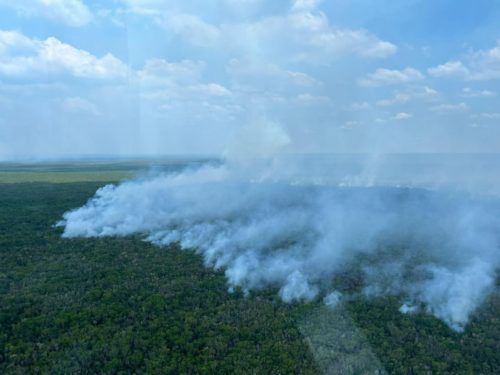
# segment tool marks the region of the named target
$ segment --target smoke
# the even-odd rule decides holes
[[[496,199],[449,191],[379,184],[373,177],[373,169],[369,168],[369,184],[361,177],[346,182],[344,171],[358,168],[350,161],[313,162],[307,158],[272,156],[273,138],[279,151],[289,146],[289,140],[276,124],[267,124],[264,155],[252,152],[259,146],[250,147],[253,162],[236,157],[223,165],[210,165],[102,187],[84,207],[65,213],[60,225],[64,226],[64,237],[88,237],[142,235],[149,241],[159,245],[179,242],[183,248],[194,250],[202,256],[206,266],[224,270],[230,290],[240,288],[245,292],[274,287],[285,302],[306,301],[322,298],[327,305],[334,305],[344,298],[396,295],[401,298],[401,313],[425,311],[444,321],[452,328],[459,331],[463,329],[472,313],[495,287],[496,275],[500,262],[500,205]],[[244,133],[253,142],[260,137],[246,129]],[[230,153],[237,153],[239,147],[234,147]]]

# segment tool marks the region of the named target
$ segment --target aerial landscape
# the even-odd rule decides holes
[[[134,0],[0,1],[0,374],[500,374],[500,5],[494,2],[404,0],[400,2],[357,0],[248,0],[180,1]]]

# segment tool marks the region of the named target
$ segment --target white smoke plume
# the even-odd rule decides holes
[[[206,266],[224,270],[230,289],[240,286],[245,292],[271,287],[279,289],[279,294],[284,301],[308,301],[323,297],[326,304],[333,305],[349,293],[361,296],[397,295],[401,297],[402,312],[427,311],[459,331],[463,329],[472,313],[495,287],[496,273],[500,264],[500,206],[495,198],[482,198],[464,194],[410,187],[382,186],[371,180],[369,185],[345,183],[345,179],[328,179],[337,173],[327,168],[310,178],[312,169],[316,172],[323,167],[307,168],[284,157],[271,157],[274,138],[278,149],[288,148],[289,140],[276,124],[266,124],[272,129],[265,129],[265,159],[252,163],[238,161],[185,170],[172,174],[160,175],[103,187],[85,206],[63,214],[64,237],[123,236],[142,233],[148,241],[161,245],[179,242],[183,248],[193,249],[203,257]],[[355,292],[343,287],[340,280],[352,271],[362,279],[362,286]],[[255,134],[246,132],[248,138],[255,140]]]

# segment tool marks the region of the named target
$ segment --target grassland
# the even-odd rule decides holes
[[[62,239],[60,229],[53,226],[65,211],[83,205],[97,188],[116,178],[143,173],[144,167],[100,163],[98,166],[77,165],[13,166],[3,166],[0,174],[23,173],[7,183],[0,183],[0,374],[52,373],[89,373],[244,374],[307,374],[336,369],[337,373],[374,373],[375,369],[397,374],[500,374],[500,298],[496,294],[476,313],[463,335],[453,332],[439,320],[425,314],[403,315],[398,312],[399,302],[394,298],[347,301],[340,312],[330,313],[318,302],[307,304],[284,304],[276,296],[276,290],[267,290],[244,297],[241,292],[228,293],[223,271],[218,272],[205,268],[197,255],[173,245],[167,248],[158,248],[137,237],[90,239]],[[38,178],[43,178],[50,182],[32,182]],[[173,164],[165,163],[164,168],[174,168]]]
[[[43,163],[25,162],[0,162],[0,183],[18,183],[35,182],[58,183],[89,182],[100,182],[104,183],[115,182],[134,177],[146,174],[149,170],[171,171],[187,165],[195,165],[205,162],[207,159],[201,159],[185,160],[181,159],[165,160],[118,160],[114,161],[104,160],[93,160],[74,162],[47,162]]]
[[[102,172],[9,172],[4,172],[0,172],[0,183],[8,183],[12,184],[14,183],[37,182],[60,183],[83,182],[101,181],[102,182],[114,182],[130,178],[133,174],[129,172],[112,171]]]

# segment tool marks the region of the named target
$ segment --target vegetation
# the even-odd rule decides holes
[[[199,257],[190,252],[182,251],[175,247],[157,248],[136,238],[87,239],[66,240],[60,238],[60,229],[51,227],[66,209],[83,204],[100,184],[94,183],[73,184],[13,184],[0,187],[0,353],[0,373],[54,372],[61,373],[85,372],[90,373],[144,372],[155,373],[194,373],[202,371],[217,373],[251,372],[268,373],[315,373],[314,365],[294,322],[294,315],[301,308],[285,305],[273,298],[244,298],[240,293],[228,294],[223,274],[205,269]]]
[[[164,171],[170,171],[186,165],[196,165],[208,160],[194,160],[172,159],[163,160],[141,160],[137,161],[121,160],[117,160],[113,162],[100,160],[92,160],[76,162],[26,163],[0,163],[0,183],[46,182],[53,183],[87,182],[98,181],[102,183],[119,181],[124,179],[147,174],[149,169]]]
[[[136,237],[92,239],[61,239],[61,229],[52,227],[66,210],[82,205],[103,182],[96,181],[72,183],[22,183],[0,184],[0,374],[49,373],[214,373],[219,374],[248,373],[303,374],[337,370],[346,373],[365,373],[374,369],[399,374],[500,374],[500,298],[495,295],[481,308],[463,334],[454,333],[440,321],[428,315],[403,315],[398,312],[399,303],[393,298],[348,301],[337,311],[325,309],[320,302],[288,305],[279,301],[274,290],[263,291],[246,297],[239,292],[228,294],[224,274],[204,267],[199,256],[174,246],[158,248]]]
[[[62,183],[77,182],[89,182],[98,180],[104,182],[113,182],[131,177],[131,173],[119,171],[93,172],[32,172],[16,171],[12,172],[0,172],[0,183],[38,182]]]

